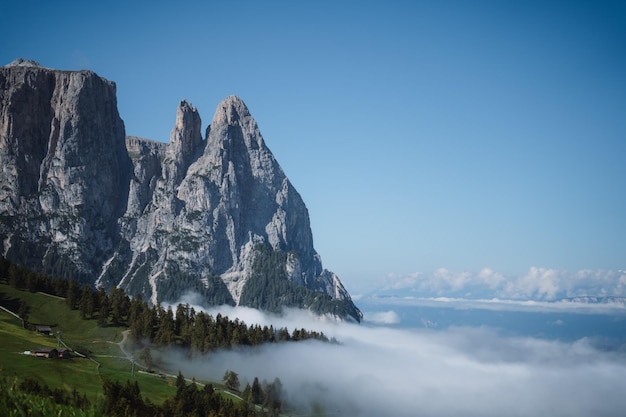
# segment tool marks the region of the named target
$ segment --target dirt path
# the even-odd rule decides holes
[[[55,298],[61,300],[65,300],[65,298],[63,297],[58,296],[51,294],[39,291],[36,293],[41,294],[50,297]]]
[[[18,319],[23,321],[23,320],[20,316],[6,308],[2,306],[0,306],[0,309],[10,314]]]
[[[118,343],[117,343],[125,357],[130,361],[133,362],[134,360],[133,356],[127,351],[125,347],[126,341],[130,332],[130,330],[124,330],[122,333],[122,340]]]
[[[119,346],[122,352],[126,358],[127,359],[132,362],[135,360],[129,351],[126,350],[126,339],[128,339],[128,335],[130,334],[130,330],[124,330],[122,333],[122,339],[120,342],[116,343],[115,344]],[[110,343],[114,343],[115,342],[108,342]]]

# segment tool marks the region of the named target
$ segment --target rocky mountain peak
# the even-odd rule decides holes
[[[180,101],[168,144],[125,136],[124,125],[117,112],[115,84],[89,71],[61,71],[32,66],[23,60],[10,67],[0,67],[0,226],[0,252],[10,260],[53,275],[77,279],[89,285],[122,288],[130,295],[140,294],[153,303],[179,300],[182,295],[191,291],[200,295],[205,305],[236,304],[279,311],[283,306],[313,308],[317,311],[360,320],[362,316],[336,275],[323,268],[313,243],[307,208],[271,153],[245,103],[236,96],[227,97],[218,106],[205,139],[200,135],[201,119],[197,109],[185,100]]]
[[[224,99],[217,107],[213,120],[213,124],[220,124],[235,125],[242,119],[250,117],[250,112],[242,99],[236,96],[232,95]]]
[[[210,153],[220,152],[225,149],[231,156],[244,156],[246,161],[252,159],[252,168],[259,163],[265,166],[280,170],[273,157],[265,145],[257,124],[243,100],[236,96],[232,95],[226,98],[217,106],[212,123],[207,130],[207,148]]]
[[[43,66],[37,62],[33,60],[30,60],[22,58],[18,58],[13,61],[5,66],[6,67],[30,67],[43,68]]]
[[[170,136],[170,143],[168,149],[168,156],[173,160],[177,162],[180,168],[184,170],[189,166],[203,141],[201,133],[201,119],[197,109],[185,100],[182,100],[178,106],[175,124]]]

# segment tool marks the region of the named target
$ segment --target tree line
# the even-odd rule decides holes
[[[150,305],[138,294],[131,299],[121,288],[114,287],[108,292],[102,287],[96,289],[86,284],[80,285],[77,280],[68,280],[48,277],[44,274],[34,272],[2,257],[0,261],[0,276],[6,276],[9,284],[16,288],[33,292],[43,292],[63,298],[70,309],[79,311],[84,320],[97,320],[98,326],[126,326],[130,328],[132,336],[137,343],[148,341],[159,347],[179,346],[190,349],[191,354],[204,353],[217,349],[235,348],[242,346],[256,346],[266,343],[300,341],[312,339],[327,342],[337,342],[334,338],[329,340],[322,332],[312,331],[302,328],[296,328],[291,332],[285,327],[276,330],[273,326],[248,325],[238,319],[232,320],[218,313],[215,317],[203,311],[198,311],[186,304],[179,304],[174,312],[171,306],[165,307],[160,304]],[[20,305],[20,312],[27,316],[28,306]]]
[[[179,372],[175,382],[176,394],[164,401],[162,405],[155,405],[143,399],[137,382],[128,381],[124,384],[106,379],[103,385],[104,396],[101,408],[105,415],[119,417],[165,416],[172,417],[187,417],[191,416],[204,417],[220,416],[229,417],[275,417],[279,415],[283,406],[283,395],[282,384],[277,377],[270,383],[266,381],[261,382],[255,377],[252,385],[248,384],[241,393],[242,401],[234,401],[218,393],[213,384],[200,385],[194,381],[188,383],[185,377]],[[237,374],[228,370],[223,378],[228,388],[239,391],[239,384]]]
[[[266,343],[295,342],[312,339],[326,342],[337,343],[334,338],[330,339],[321,332],[295,328],[291,333],[285,326],[276,330],[273,326],[247,325],[238,319],[232,320],[220,314],[215,316],[195,309],[187,304],[179,304],[174,312],[171,306],[149,305],[139,294],[130,299],[121,288],[113,288],[108,292],[102,287],[95,289],[87,285],[80,285],[78,281],[50,277],[13,263],[0,256],[0,277],[6,277],[8,284],[15,288],[32,292],[42,292],[64,298],[67,305],[70,309],[79,311],[83,320],[96,320],[99,326],[128,326],[136,343],[141,344],[147,341],[158,347],[180,346],[188,349],[189,354],[201,354],[216,349],[229,349],[244,346],[256,346]],[[234,402],[216,393],[213,386],[209,384],[200,389],[197,384],[188,384],[179,372],[176,395],[158,406],[144,400],[136,382],[124,384],[106,379],[103,384],[104,398],[85,415],[110,416],[208,416],[277,416],[283,406],[282,385],[278,377],[271,383],[254,378],[253,384],[247,383],[241,392],[242,402]],[[23,393],[51,399],[54,404],[79,408],[84,410],[92,406],[86,398],[73,391],[71,395],[60,389],[52,390],[27,377],[18,387]],[[240,386],[236,372],[228,371],[224,377],[225,386],[239,392]],[[150,369],[152,360],[149,348],[145,348],[140,356]],[[26,320],[28,308],[20,303],[20,316]]]
[[[62,389],[51,389],[33,378],[27,377],[21,380],[16,376],[10,380],[0,373],[0,415],[15,416],[31,416],[63,415],[81,417],[265,417],[274,417],[279,415],[282,406],[281,393],[282,387],[278,378],[271,384],[264,381],[261,385],[256,377],[251,389],[248,384],[246,389],[255,394],[244,395],[244,401],[235,401],[219,393],[212,384],[201,385],[194,382],[188,383],[180,372],[176,380],[176,394],[166,399],[161,406],[143,398],[137,381],[128,381],[124,383],[108,379],[103,381],[103,395],[92,402],[75,390],[70,393]]]

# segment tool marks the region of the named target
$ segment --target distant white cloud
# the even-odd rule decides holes
[[[490,299],[474,299],[443,297],[415,297],[411,296],[397,297],[381,297],[373,296],[367,300],[368,304],[378,304],[404,306],[445,307],[459,309],[478,309],[494,311],[542,312],[580,313],[585,314],[626,314],[626,304],[617,302],[601,303],[583,303],[566,300],[552,301],[518,300],[510,300],[494,298]]]
[[[620,415],[626,407],[626,355],[621,351],[608,352],[597,349],[586,339],[568,343],[523,337],[505,337],[487,328],[450,328],[446,330],[400,329],[376,326],[365,326],[316,320],[307,313],[293,311],[282,321],[323,332],[338,339],[341,345],[327,344],[315,341],[264,346],[246,350],[215,352],[192,361],[182,355],[177,362],[174,355],[169,355],[173,371],[181,370],[188,377],[219,380],[227,369],[237,372],[242,383],[251,382],[255,376],[271,382],[277,376],[283,384],[288,402],[306,408],[315,403],[321,404],[328,415],[363,417],[387,415],[397,417],[424,415],[444,417],[451,416],[531,416],[548,415],[553,417],[604,416]],[[231,309],[231,317],[251,318],[249,309]],[[277,319],[257,313],[262,324]]]
[[[561,292],[562,280],[561,276],[563,272],[558,270],[542,268],[532,267],[527,274],[517,279],[507,281],[506,285],[502,293],[508,298],[521,299],[531,299],[552,300],[556,298],[557,293]]]
[[[419,273],[408,274],[408,275],[397,276],[393,274],[390,274],[385,281],[384,285],[384,289],[399,289],[412,288],[417,284],[419,277],[423,274]]]
[[[400,322],[400,318],[396,312],[392,311],[388,311],[384,312],[364,313],[364,321],[379,324],[396,324]]]
[[[496,272],[489,268],[484,268],[478,273],[477,277],[481,283],[483,283],[489,287],[489,288],[494,289],[498,288],[506,279],[503,274]]]
[[[519,276],[506,276],[489,268],[484,268],[478,272],[456,271],[440,268],[430,273],[416,273],[405,275],[388,275],[383,284],[382,292],[391,293],[395,290],[403,290],[405,294],[427,297],[488,298],[496,298],[519,300],[539,300],[548,301],[571,297],[590,296],[611,296],[626,297],[626,270],[582,270],[571,272],[564,270],[536,267],[531,267],[526,274]]]

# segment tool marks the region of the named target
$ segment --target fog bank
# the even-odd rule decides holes
[[[277,376],[282,382],[289,402],[306,408],[316,402],[321,404],[328,415],[359,416],[539,416],[612,416],[621,414],[626,406],[626,351],[600,351],[585,339],[569,343],[522,337],[506,337],[489,328],[469,328],[455,327],[442,330],[389,328],[381,325],[358,325],[317,319],[307,312],[291,311],[283,317],[269,316],[252,309],[229,308],[218,310],[224,315],[240,318],[248,324],[272,324],[276,327],[301,328],[322,331],[328,336],[337,338],[342,344],[336,345],[313,341],[272,345],[237,351],[215,352],[194,360],[185,359],[182,355],[173,365],[189,377],[219,380],[228,368],[238,373],[243,386],[257,377],[271,381]],[[391,315],[382,315],[376,319],[381,323],[397,320]]]

